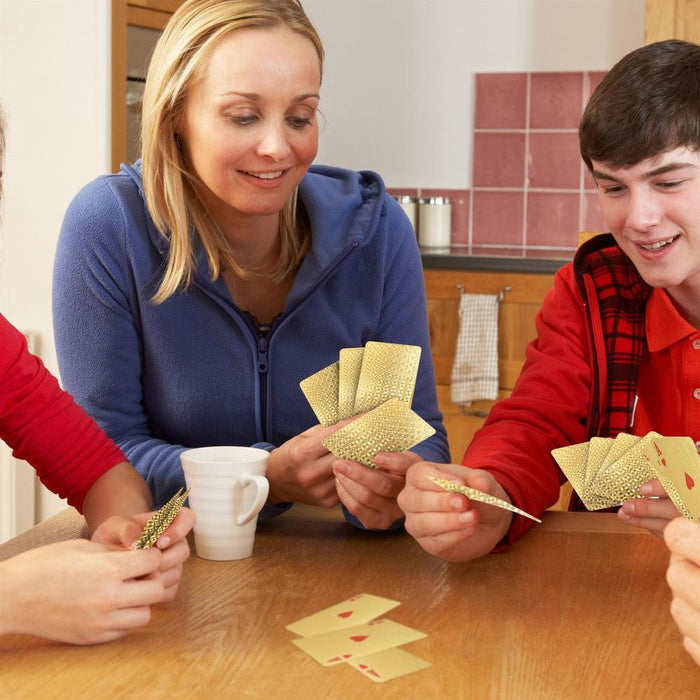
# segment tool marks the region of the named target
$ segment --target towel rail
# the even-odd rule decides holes
[[[497,303],[501,303],[504,299],[505,293],[512,290],[512,287],[509,285],[502,287],[499,291],[496,298]],[[465,294],[465,288],[460,282],[455,285],[458,288],[461,294]]]

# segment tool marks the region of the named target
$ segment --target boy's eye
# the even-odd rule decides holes
[[[612,185],[598,185],[604,194],[617,194],[623,191],[624,187],[619,184]]]

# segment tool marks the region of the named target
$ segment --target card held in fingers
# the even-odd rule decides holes
[[[466,486],[450,480],[426,475],[427,478],[445,490],[462,494],[473,500],[498,507],[523,516],[528,518],[541,524],[541,520],[514,506],[506,501],[476,489]]]
[[[398,601],[370,594],[359,594],[339,603],[312,614],[286,626],[286,629],[303,637],[311,636],[366,623],[380,616],[399,605]]]
[[[339,363],[335,362],[310,376],[300,382],[300,387],[321,425],[326,426],[333,425],[338,422],[338,397]]]
[[[348,660],[348,664],[360,671],[369,678],[376,682],[383,682],[406,675],[410,673],[430,667],[431,663],[400,648],[395,647],[355,659]]]
[[[410,407],[412,403],[422,347],[390,343],[370,341],[365,345],[355,399],[354,414],[368,411],[392,398],[398,398]]]
[[[313,636],[297,638],[291,641],[297,646],[311,656],[323,666],[331,666],[393,647],[399,646],[428,636],[426,634],[400,624],[388,619],[378,619],[366,624]]]
[[[345,348],[340,350],[339,355],[338,411],[338,421],[356,415],[355,408],[355,399],[362,363],[364,351],[363,347],[356,348]]]
[[[393,398],[380,405],[327,437],[323,441],[323,445],[337,457],[357,462],[375,469],[374,457],[379,452],[402,452],[411,448],[434,434],[435,429],[414,412],[401,399]]]
[[[689,437],[663,437],[659,436],[653,438],[644,449],[644,453],[659,480],[676,507],[685,518],[696,522],[700,516],[700,460],[693,440]]]

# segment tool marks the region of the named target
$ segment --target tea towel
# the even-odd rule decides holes
[[[462,293],[459,308],[459,330],[457,344],[451,378],[451,401],[458,404],[467,405],[474,400],[484,399],[493,400],[497,398],[498,390],[498,324],[499,296],[490,294],[478,294]]]

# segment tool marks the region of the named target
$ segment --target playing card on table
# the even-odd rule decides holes
[[[652,439],[644,448],[644,454],[667,493],[682,515],[689,520],[697,521],[700,514],[700,460],[693,440],[689,437],[663,437],[659,436]]]
[[[514,506],[506,501],[485,493],[479,490],[445,479],[426,475],[427,478],[445,490],[462,494],[466,496],[470,499],[498,507],[523,516],[540,523],[543,521]]]
[[[398,606],[399,602],[386,598],[369,594],[359,594],[337,604],[331,606],[288,625],[286,629],[303,637],[310,636],[367,623],[377,617]]]
[[[401,399],[392,398],[325,438],[322,444],[331,452],[338,457],[358,462],[375,469],[374,457],[379,451],[400,452],[407,450],[426,439],[435,433],[435,429],[409,408]]]
[[[348,661],[349,665],[360,671],[375,682],[384,682],[431,666],[430,662],[424,660],[397,647],[396,647]]]
[[[426,634],[387,619],[379,619],[360,626],[333,631],[323,634],[291,640],[294,644],[311,656],[323,666],[330,666],[361,657],[386,649],[427,637]]]
[[[339,363],[335,362],[301,381],[300,386],[321,425],[328,426],[333,425],[338,422],[338,397],[339,375]]]
[[[398,398],[410,407],[412,403],[421,352],[420,346],[416,346],[370,341],[365,345],[355,399],[354,414],[370,410],[392,398]]]
[[[357,348],[345,348],[340,350],[339,355],[338,403],[338,418],[339,420],[356,415],[355,408],[355,399],[359,377],[363,360],[364,348],[359,347]]]

